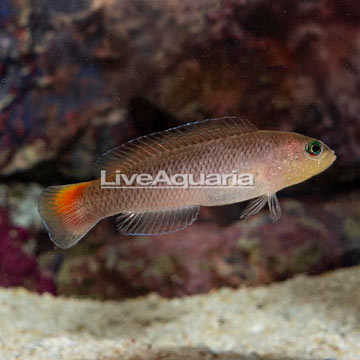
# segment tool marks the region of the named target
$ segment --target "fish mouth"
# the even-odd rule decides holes
[[[331,150],[331,156],[332,164],[337,158],[337,157],[334,150]]]
[[[335,152],[334,150],[330,150],[327,155],[326,158],[326,160],[329,160],[329,164],[330,162],[329,166],[334,163],[334,162],[337,158],[336,154],[335,156]]]

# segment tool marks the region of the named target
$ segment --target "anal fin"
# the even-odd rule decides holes
[[[174,232],[185,228],[192,224],[197,218],[199,211],[199,206],[189,206],[180,208],[140,212],[125,212],[119,215],[116,220],[117,222],[117,229],[121,234],[132,235],[153,235]]]

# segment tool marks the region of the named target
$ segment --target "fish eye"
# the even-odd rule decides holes
[[[310,142],[306,144],[305,148],[306,152],[312,156],[320,156],[323,151],[323,146],[320,142],[315,140],[316,141],[310,141]]]

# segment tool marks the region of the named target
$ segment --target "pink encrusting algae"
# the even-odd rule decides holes
[[[114,181],[118,173],[125,174],[129,178],[135,174],[146,174],[154,177],[162,171],[171,176],[177,174],[191,174],[198,180],[202,174],[250,174],[254,180],[251,186],[242,186],[229,180],[225,186],[193,186],[189,188],[172,186],[168,187],[156,186],[103,187],[101,179],[78,184],[48,187],[42,194],[39,201],[39,211],[49,232],[49,236],[58,247],[67,248],[75,245],[100,219],[117,214],[118,230],[124,234],[157,234],[170,232],[182,229],[192,224],[198,214],[200,206],[214,206],[228,204],[253,199],[242,213],[241,218],[246,218],[258,212],[268,203],[273,221],[281,217],[281,210],[275,193],[284,188],[304,181],[328,168],[336,158],[334,151],[318,140],[292,132],[270,131],[257,130],[255,126],[248,121],[233,117],[218,118],[192,123],[136,139],[110,151],[101,158],[98,164],[98,170],[107,170],[107,177]]]

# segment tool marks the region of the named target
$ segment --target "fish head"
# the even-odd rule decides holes
[[[278,180],[278,189],[296,184],[306,180],[322,172],[332,165],[336,158],[335,152],[320,140],[295,133],[285,133],[281,137],[276,156],[274,160],[275,164],[275,168]]]

